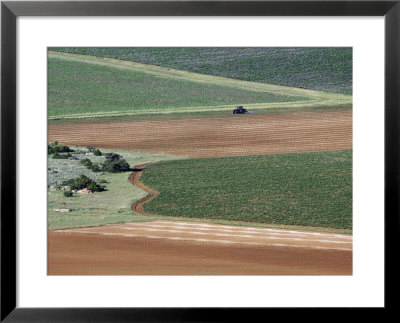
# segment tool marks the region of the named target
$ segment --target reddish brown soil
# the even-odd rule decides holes
[[[133,203],[131,206],[132,211],[142,214],[147,215],[152,215],[145,212],[144,212],[142,204],[149,202],[149,201],[157,196],[159,192],[143,184],[140,180],[141,174],[142,174],[142,170],[141,169],[147,165],[145,164],[142,165],[140,165],[136,166],[136,171],[132,172],[130,176],[129,175],[129,180],[132,184],[145,191],[148,193],[146,196],[139,200]]]
[[[320,234],[282,230],[259,229],[214,225],[179,223],[164,221],[157,222],[106,226],[102,227],[54,231],[49,232],[49,254],[48,275],[55,275],[352,275],[352,241],[350,236],[331,234]]]
[[[218,118],[184,118],[180,119],[118,122],[78,123],[50,124],[48,128],[48,141],[58,141],[64,144],[71,145],[144,151],[148,152],[165,153],[197,157],[212,157],[280,153],[343,150],[352,148],[352,110],[330,110],[326,112],[316,112],[306,111],[293,113],[270,115],[242,115]]]

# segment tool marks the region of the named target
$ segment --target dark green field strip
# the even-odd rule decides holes
[[[352,93],[352,48],[341,48],[337,47],[325,48],[257,48],[253,47],[247,48],[169,48],[51,48],[51,50],[102,57],[106,57],[174,68],[204,74],[223,76],[242,80],[327,91],[348,94]]]
[[[128,69],[124,70],[102,65],[90,64],[53,57],[49,57],[48,100],[48,115],[52,116],[99,113],[103,112],[108,113],[135,111],[150,109],[163,110],[188,107],[216,106],[230,104],[235,105],[242,102],[249,103],[260,103],[294,101],[302,100],[302,97],[286,96],[267,92],[251,91],[225,86],[187,81],[154,75]]]
[[[185,160],[162,162],[148,166],[140,179],[143,183],[161,193],[156,198],[144,205],[144,211],[153,214],[238,221],[346,229],[352,229],[352,151],[329,152],[255,156]]]

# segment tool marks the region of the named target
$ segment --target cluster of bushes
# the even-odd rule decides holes
[[[93,155],[98,156],[102,156],[102,152],[100,150],[93,147],[87,147],[88,151],[91,153],[93,153]]]
[[[84,165],[86,167],[94,172],[98,172],[102,171],[102,169],[99,164],[93,163],[90,159],[86,158],[84,158],[80,160],[80,163]]]
[[[103,171],[109,172],[112,173],[116,173],[129,171],[131,169],[129,164],[120,155],[113,153],[107,153],[106,155],[105,153],[106,160],[103,165]]]
[[[103,154],[100,150],[92,147],[87,147],[89,153],[91,153],[96,156],[104,156],[105,160],[102,164],[100,163],[93,162],[88,158],[81,158],[80,163],[89,169],[94,172],[103,172],[116,173],[130,171],[131,168],[127,161],[120,155],[115,153],[107,153]],[[85,189],[85,188],[94,192],[100,192],[105,190],[105,185],[100,185],[108,182],[103,179],[97,182],[84,175],[80,175],[80,177],[65,181],[60,185],[69,187],[64,191],[64,197],[73,197],[73,191]],[[48,143],[48,153],[51,154],[53,159],[66,159],[70,158],[79,159],[72,154],[73,150],[67,146],[59,145],[58,142]]]
[[[70,147],[63,145],[59,145],[57,141],[48,144],[48,154],[50,155],[64,153],[69,153],[75,151],[70,148]]]
[[[100,165],[95,163],[94,163],[87,158],[81,159],[81,164],[82,164],[94,172],[101,172],[99,171],[105,172],[116,173],[128,171],[131,169],[129,164],[120,155],[113,153],[107,153],[104,155],[106,159],[104,163]]]
[[[54,159],[68,159],[72,157],[73,157],[70,153],[75,151],[70,148],[70,147],[63,145],[59,145],[57,141],[48,144],[48,154]]]
[[[61,154],[57,152],[51,155],[53,159],[67,159],[73,156],[69,153],[67,153]]]
[[[73,179],[68,180],[62,183],[64,184],[61,185],[69,186],[70,188],[69,190],[64,192],[64,196],[69,197],[73,195],[72,191],[77,190],[81,190],[85,188],[86,188],[94,192],[100,192],[105,190],[104,186],[100,185],[90,178],[84,175],[80,175],[80,177]]]

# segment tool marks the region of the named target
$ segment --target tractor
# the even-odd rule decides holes
[[[247,110],[242,107],[244,106],[237,106],[236,109],[233,110],[233,114],[243,114],[247,112]]]

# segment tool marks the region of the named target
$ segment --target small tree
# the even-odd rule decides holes
[[[111,153],[106,153],[105,156],[106,160],[103,165],[103,171],[114,173],[129,171],[130,170],[130,166],[119,154]]]
[[[92,161],[91,163],[90,159],[86,158],[84,158],[80,160],[80,163],[85,166],[88,167],[90,167],[92,165]]]
[[[120,160],[122,156],[118,155],[120,154],[112,153],[106,153],[105,156],[106,160],[110,162],[114,162]]]
[[[98,164],[92,163],[93,164],[89,167],[88,168],[92,170],[94,172],[101,172],[102,170],[102,169]]]
[[[113,162],[106,160],[103,165],[103,171],[114,173],[125,172],[130,170],[130,165],[123,159],[118,160]]]
[[[100,191],[104,191],[104,187],[103,187],[99,185],[94,181],[88,177],[84,175],[80,175],[80,177],[67,181],[67,186],[69,183],[71,190],[80,190],[86,188],[91,189],[89,190],[100,192]]]

